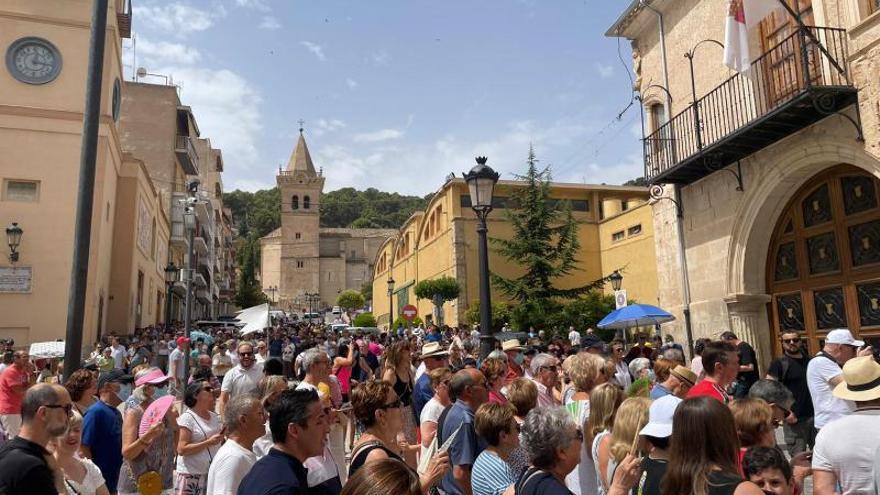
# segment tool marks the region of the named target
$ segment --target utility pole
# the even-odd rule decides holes
[[[108,0],[94,0],[92,13],[82,137],[72,265],[68,299],[68,314],[65,337],[64,371],[63,376],[65,380],[79,367],[81,360],[85,304],[88,276],[88,266],[90,246],[99,125],[103,75],[103,64],[105,48]]]

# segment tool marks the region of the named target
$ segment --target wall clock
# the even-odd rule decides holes
[[[25,37],[17,40],[11,44],[6,53],[6,65],[11,74],[19,81],[30,84],[45,84],[54,80],[60,73],[62,65],[61,54],[55,46],[45,39],[34,37]]]

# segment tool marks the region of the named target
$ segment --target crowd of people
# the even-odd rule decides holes
[[[796,332],[781,334],[782,356],[772,361],[763,379],[753,347],[729,331],[696,342],[692,359],[672,338],[639,334],[630,346],[619,340],[605,342],[591,331],[570,330],[566,339],[550,340],[531,330],[528,338],[499,341],[489,356],[479,357],[479,332],[443,327],[401,329],[383,334],[352,334],[301,323],[243,336],[222,328],[191,333],[188,339],[178,331],[152,327],[95,344],[92,354],[65,380],[33,362],[25,350],[6,349],[0,379],[0,494],[142,494],[491,495],[756,494],[799,495],[808,476],[814,494],[874,494],[880,481],[880,367],[870,348],[844,328],[828,332],[820,352],[811,357]]]

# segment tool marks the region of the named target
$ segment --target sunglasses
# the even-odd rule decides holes
[[[240,357],[253,357],[254,353],[252,352],[240,352],[238,353]]]
[[[799,338],[792,338],[790,339],[782,339],[782,342],[785,343],[793,344],[801,342]]]
[[[550,372],[555,372],[557,371],[557,367],[556,365],[553,365],[549,366],[542,366],[541,369],[546,369],[552,371]]]
[[[54,404],[44,405],[44,407],[52,409],[63,409],[69,417],[70,416],[72,415],[73,404],[71,403],[64,405],[58,404]]]

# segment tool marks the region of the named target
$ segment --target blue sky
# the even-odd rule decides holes
[[[327,191],[349,186],[423,195],[437,189],[449,173],[469,170],[476,155],[488,155],[490,164],[506,178],[523,171],[529,144],[533,142],[538,157],[558,181],[617,184],[642,174],[638,107],[632,106],[619,121],[615,117],[631,102],[630,79],[618,56],[618,42],[603,35],[630,0],[443,0],[306,1],[280,0],[135,0],[136,61],[128,39],[123,61],[130,78],[135,67],[170,76],[181,86],[181,101],[192,106],[203,136],[224,151],[226,190],[273,187],[278,166],[287,162],[303,118],[306,138],[316,166],[324,169]],[[627,68],[631,68],[630,44],[622,39],[619,50]]]

